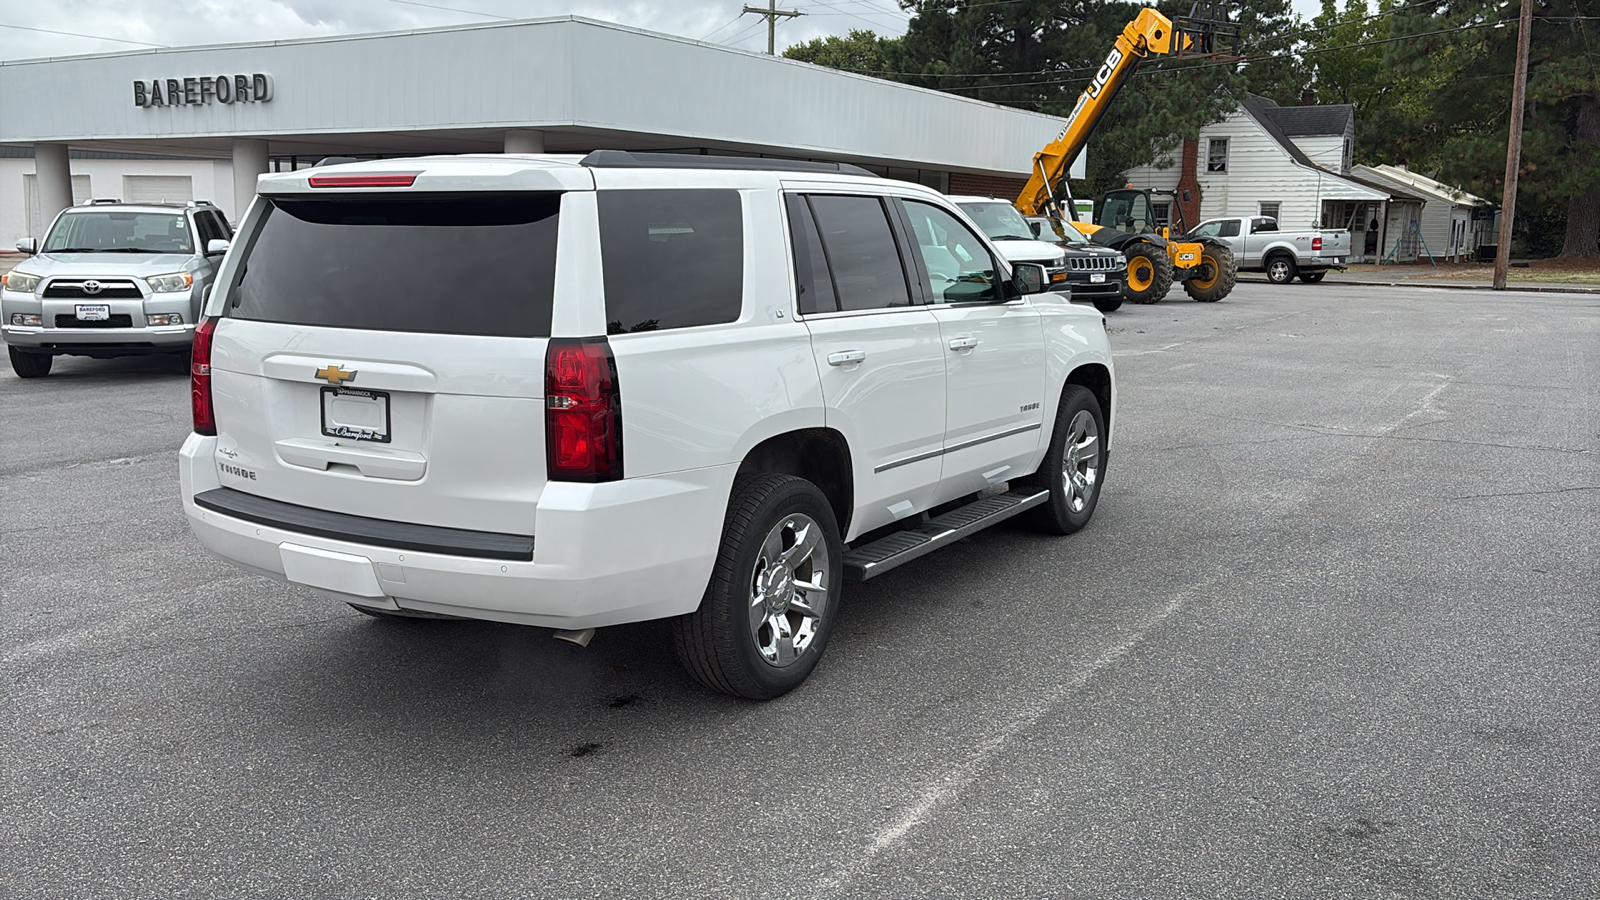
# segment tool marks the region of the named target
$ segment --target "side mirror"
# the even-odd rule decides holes
[[[213,239],[207,242],[206,251],[206,256],[225,254],[230,246],[229,240]]]
[[[1028,223],[1031,231],[1036,239],[1042,236],[1042,223],[1030,220]]]
[[[1045,267],[1039,264],[1022,262],[1013,264],[1013,283],[1020,293],[1024,295],[1041,293],[1046,291],[1049,286],[1048,278]]]
[[[37,243],[35,238],[29,237],[20,239],[16,243],[16,249],[24,254],[33,255],[37,254]]]

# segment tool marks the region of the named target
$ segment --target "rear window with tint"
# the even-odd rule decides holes
[[[550,334],[560,193],[487,194],[280,198],[271,201],[266,220],[250,242],[228,314],[236,318],[336,328],[512,337],[546,337]]]
[[[737,190],[608,190],[597,194],[608,335],[733,322],[739,317],[742,304],[743,266],[743,231],[741,201]]]

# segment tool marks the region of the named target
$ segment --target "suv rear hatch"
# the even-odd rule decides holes
[[[211,349],[212,397],[216,420],[218,473],[222,486],[287,503],[376,519],[508,534],[533,535],[535,507],[546,481],[544,390],[545,352],[551,325],[562,192],[301,192],[263,197],[243,239],[241,257],[226,284]]]

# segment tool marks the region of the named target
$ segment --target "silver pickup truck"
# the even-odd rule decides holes
[[[1191,231],[1191,235],[1215,238],[1231,245],[1241,271],[1264,271],[1273,284],[1286,284],[1298,277],[1305,283],[1319,283],[1329,269],[1344,271],[1344,264],[1351,252],[1351,233],[1346,230],[1318,230],[1291,232],[1280,231],[1275,218],[1258,216],[1217,218],[1205,221]]]

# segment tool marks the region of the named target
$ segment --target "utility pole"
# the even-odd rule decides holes
[[[1493,290],[1505,290],[1506,286],[1521,153],[1527,72],[1532,20],[1532,0],[1521,0],[1518,38],[1508,139],[1508,146],[1499,241],[1493,275]]]
[[[769,6],[765,8],[756,7],[745,5],[741,14],[753,13],[767,19],[768,41],[767,53],[775,56],[775,26],[778,18],[792,18],[805,14],[799,11],[782,10],[776,9],[776,0],[769,0]]]

